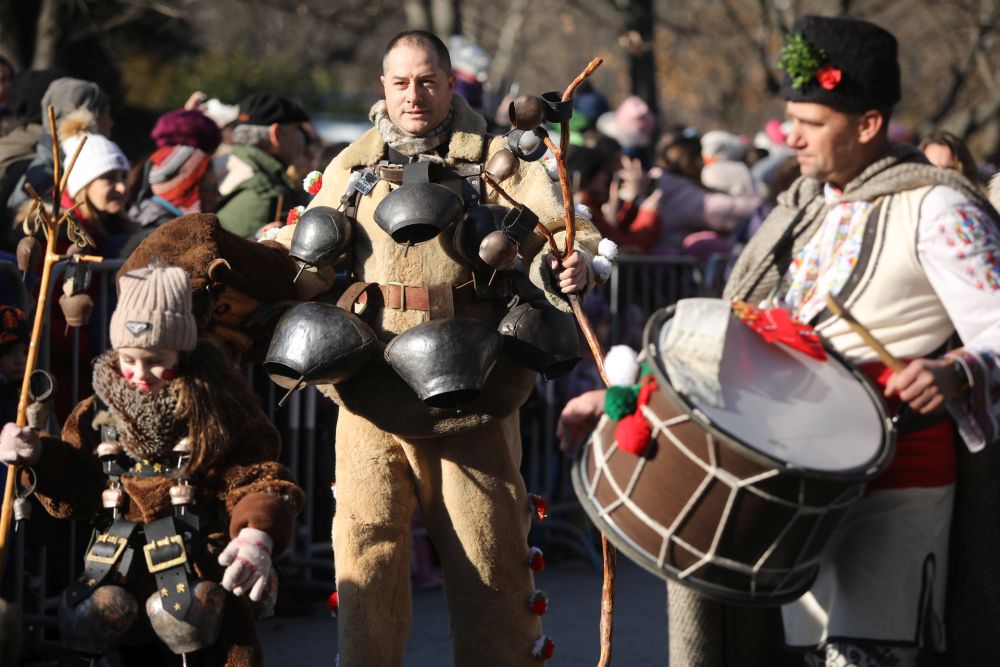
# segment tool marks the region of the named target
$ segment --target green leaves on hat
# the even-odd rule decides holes
[[[802,88],[808,83],[813,80],[823,64],[827,59],[826,53],[821,49],[812,45],[803,35],[795,33],[790,35],[786,44],[780,51],[781,56],[777,64],[779,68],[785,71],[791,79],[791,87],[797,90]]]

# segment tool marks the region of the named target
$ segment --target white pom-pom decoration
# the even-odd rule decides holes
[[[550,178],[554,181],[559,181],[559,175],[558,164],[554,156],[551,151],[548,151],[542,156],[541,160]]]
[[[573,206],[577,215],[584,218],[589,221],[593,221],[593,216],[590,208],[585,205],[581,203],[577,203]]]
[[[616,386],[627,386],[636,384],[640,369],[637,352],[626,345],[617,345],[610,348],[605,356],[604,362],[606,375],[610,384]]]
[[[607,258],[612,261],[616,259],[619,254],[619,248],[615,242],[606,238],[602,238],[598,245],[598,254]]]
[[[592,266],[597,280],[603,282],[610,278],[613,268],[612,261],[600,254],[592,259]]]

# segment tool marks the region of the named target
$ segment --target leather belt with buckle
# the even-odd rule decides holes
[[[187,562],[187,556],[181,535],[176,534],[145,544],[143,550],[148,570],[152,575],[175,566],[182,565]]]

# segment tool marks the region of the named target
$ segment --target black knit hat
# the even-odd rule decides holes
[[[822,104],[844,112],[858,113],[871,109],[891,108],[900,98],[900,72],[897,57],[897,41],[888,31],[871,23],[855,19],[825,17],[809,15],[801,17],[796,21],[781,54],[778,67],[785,72],[781,95],[788,101]]]
[[[238,123],[253,125],[270,125],[274,123],[280,124],[302,122],[307,122],[309,118],[305,111],[296,103],[280,95],[266,92],[252,94],[242,100],[239,104],[239,110]]]

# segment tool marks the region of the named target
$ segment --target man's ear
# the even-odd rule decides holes
[[[456,83],[456,76],[453,74],[451,74],[448,79],[449,89],[450,91],[454,91]]]
[[[384,75],[380,75],[379,80],[384,89],[386,84],[385,80],[385,76]]]
[[[279,123],[274,123],[269,126],[268,134],[271,145],[277,147],[280,143],[280,139],[281,127]]]
[[[858,118],[858,133],[859,141],[864,144],[870,143],[881,133],[884,128],[885,118],[883,114],[876,110],[872,109],[865,112]]]

